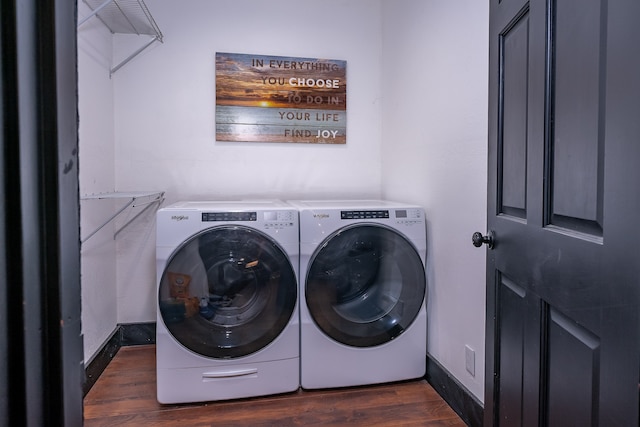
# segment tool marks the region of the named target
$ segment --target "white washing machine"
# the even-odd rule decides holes
[[[313,201],[296,200],[288,201],[300,211],[300,268],[301,386],[307,389],[340,387],[389,382],[423,377],[426,370],[427,331],[425,262],[426,258],[426,228],[424,211],[421,207],[386,201]]]
[[[177,403],[231,399],[296,391],[299,387],[299,315],[298,308],[299,224],[298,211],[280,200],[232,202],[180,202],[157,211],[157,238],[156,249],[158,288],[156,347],[157,365],[157,398],[160,403]]]

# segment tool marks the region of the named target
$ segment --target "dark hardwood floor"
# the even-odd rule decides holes
[[[122,347],[84,399],[85,426],[210,426],[369,426],[466,426],[463,422],[426,381],[420,380],[371,386],[325,390],[303,391],[273,396],[196,404],[162,405],[156,401],[155,360],[155,345]]]

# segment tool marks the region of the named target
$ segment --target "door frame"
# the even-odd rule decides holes
[[[76,2],[72,0],[39,1],[35,0],[14,0],[0,3],[0,16],[3,23],[0,30],[2,44],[0,78],[2,97],[2,180],[0,211],[4,223],[0,264],[2,298],[0,313],[6,320],[0,328],[0,385],[0,423],[10,425],[82,425],[83,349],[80,320],[80,269],[77,131]]]

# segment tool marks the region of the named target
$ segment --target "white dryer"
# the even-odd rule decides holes
[[[425,262],[426,256],[426,230],[424,210],[418,206],[375,200],[309,201],[288,201],[300,211],[300,268],[301,386],[307,389],[339,387],[388,382],[418,378],[425,375],[427,331]]]
[[[268,200],[233,202],[181,202],[159,210],[157,214],[157,322],[156,343],[157,365],[157,398],[160,403],[176,403],[232,399],[294,391],[299,388],[299,314],[298,309],[299,223],[297,210],[281,201]]]

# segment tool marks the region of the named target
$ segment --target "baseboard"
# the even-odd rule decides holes
[[[91,361],[85,368],[85,381],[83,385],[83,396],[87,396],[86,395],[121,347],[138,345],[155,344],[155,333],[156,325],[154,321],[147,323],[119,324],[110,338],[104,344]]]
[[[155,344],[156,340],[156,322],[147,322],[149,323],[120,324],[120,334],[121,346],[127,346],[142,345]]]
[[[427,357],[427,368],[426,379],[449,405],[462,419],[468,426],[474,427],[483,425],[483,405],[478,401],[476,397],[472,394],[447,371],[447,370],[428,354]]]

